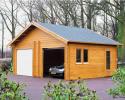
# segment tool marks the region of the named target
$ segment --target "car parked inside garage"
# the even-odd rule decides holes
[[[65,77],[64,76],[64,65],[62,64],[63,65],[56,66],[52,66],[49,68],[49,72],[50,76]]]

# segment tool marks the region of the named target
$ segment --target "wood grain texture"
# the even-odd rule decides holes
[[[17,74],[17,50],[20,49],[33,49],[33,76],[36,77],[43,77],[43,67],[44,69],[43,62],[43,48],[54,48],[63,47],[64,49],[64,66],[65,70],[64,74],[65,80],[74,80],[80,78],[91,78],[102,77],[111,76],[114,71],[116,70],[117,66],[117,47],[115,46],[103,45],[93,44],[75,43],[67,43],[63,42],[51,35],[40,29],[36,28],[35,27],[32,31],[28,31],[28,33],[26,33],[25,37],[24,37],[14,44],[13,45],[13,66],[14,74]],[[77,48],[86,49],[88,49],[88,64],[84,64],[83,61],[83,50],[82,53],[82,59],[81,57],[82,63],[80,64],[76,64],[76,50]],[[106,51],[108,48],[111,52],[111,68],[110,70],[106,70]]]
[[[69,56],[70,60],[69,62],[70,64],[69,68],[70,66],[70,80],[81,78],[83,79],[84,78],[91,78],[102,77],[111,76],[114,71],[116,70],[117,66],[117,47],[115,46],[110,46],[98,45],[94,45],[90,44],[92,45],[80,44],[69,44],[69,51],[70,49],[69,54],[70,52]],[[84,49],[88,49],[88,63],[84,63],[83,60],[83,52],[82,52],[82,63],[80,64],[76,64],[76,48],[81,48],[82,50],[83,51],[83,48]],[[110,70],[106,70],[106,51],[108,48],[111,52],[111,68]]]
[[[13,72],[15,76],[17,73],[17,66],[16,68],[17,62],[17,49],[16,51],[15,46],[13,46],[13,54],[12,52],[13,56]]]
[[[70,75],[69,62],[69,58],[70,60],[69,56],[70,52],[69,54],[69,46],[67,46],[69,45],[65,46],[64,51],[64,76],[65,80],[70,80]]]
[[[29,32],[30,31],[35,29],[33,28],[37,28],[41,30],[42,31],[43,31],[48,34],[63,42],[66,43],[67,43],[68,40],[63,38],[64,37],[62,37],[51,31],[42,26],[35,22],[32,22],[24,28],[12,41],[7,45],[9,46],[13,46],[16,41],[17,43],[18,39],[19,41],[21,37],[27,34],[27,30]]]
[[[16,56],[18,48],[19,49],[29,49],[29,48],[33,49],[33,76],[36,77],[43,77],[43,50],[42,52],[43,48],[52,48],[65,47],[65,43],[64,43],[61,41],[52,36],[37,28],[33,30],[28,33],[27,34],[22,40],[13,45],[13,64],[14,74],[16,74],[17,70],[17,63],[16,65],[17,60],[17,56]]]

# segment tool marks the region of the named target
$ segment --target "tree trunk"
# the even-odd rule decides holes
[[[63,25],[68,26],[69,23],[68,19],[68,15],[66,11],[65,13],[65,18],[64,16],[65,20],[65,24]]]
[[[4,57],[4,22],[2,20],[2,42],[1,55],[3,59]]]
[[[124,39],[125,35],[125,23],[120,23],[119,21],[118,26],[118,34],[117,38],[119,42],[123,44],[123,45],[118,48],[118,54],[119,56],[118,57],[120,61],[125,62],[125,37]]]
[[[91,29],[91,17],[88,16],[87,19],[87,28],[90,29]]]
[[[124,16],[125,18],[124,13],[124,7],[125,5],[123,0],[120,0],[120,11],[119,18],[120,22],[118,22],[118,34],[117,38],[119,42],[123,44],[123,46],[119,47],[118,52],[119,50],[118,54],[119,52],[119,59],[123,62],[125,62],[125,23]]]
[[[81,13],[81,25],[83,29],[84,27],[84,14],[83,1],[81,0],[80,1]]]

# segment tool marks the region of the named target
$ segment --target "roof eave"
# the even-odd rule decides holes
[[[12,46],[13,42],[14,43],[25,31],[33,24],[31,23],[25,27],[13,40],[6,45],[8,46]]]
[[[52,35],[65,43],[67,43],[69,41],[67,40],[62,37],[47,29],[41,26],[35,22],[32,22],[22,30],[11,42],[9,42],[7,46],[12,46],[15,41],[26,31],[29,27],[33,25],[34,26],[47,32],[48,34],[50,31],[51,35]]]
[[[11,42],[6,46],[12,46],[15,41],[16,43],[16,41],[27,29],[33,25],[34,26],[42,30],[43,30],[54,37],[60,40],[65,43],[71,42],[74,43],[80,43],[93,44],[107,45],[114,45],[118,46],[122,46],[124,45],[117,42],[116,44],[110,44],[106,43],[108,44],[104,43],[100,43],[88,42],[75,41],[71,41],[64,38],[60,36],[54,32],[50,31],[52,30],[47,29],[44,27],[35,22],[31,22],[25,29],[24,27],[24,31],[23,29]]]
[[[107,45],[118,46],[122,46],[124,45],[119,43],[117,44],[111,44],[101,43],[89,42],[85,42],[73,41],[68,41],[68,43],[76,43],[89,44],[94,44],[103,45]]]

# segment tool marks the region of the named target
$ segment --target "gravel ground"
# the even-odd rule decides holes
[[[31,100],[43,100],[43,89],[46,84],[50,81],[53,83],[55,83],[59,81],[61,79],[53,78],[42,78],[44,79],[30,77],[26,76],[20,76],[8,75],[8,79],[13,81],[26,84],[26,86],[25,91],[28,96],[30,99]],[[113,83],[111,79],[112,78],[97,78],[95,79],[89,79],[85,80],[89,88],[97,91],[97,95],[99,96],[99,100],[125,100],[125,98],[120,98],[114,99],[110,96],[108,95],[106,91],[107,91],[108,88],[113,87]]]

